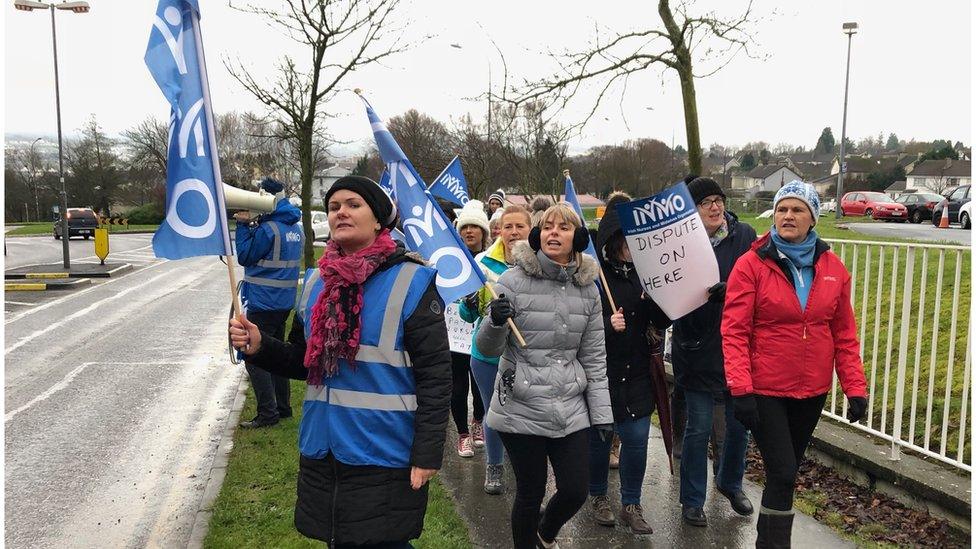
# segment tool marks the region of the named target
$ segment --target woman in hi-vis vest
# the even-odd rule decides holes
[[[435,271],[392,239],[389,232],[398,218],[394,203],[380,186],[366,177],[347,176],[335,182],[326,195],[331,238],[317,268],[308,271],[287,344],[263,333],[247,319],[230,321],[231,342],[257,365],[279,375],[308,381],[299,435],[300,460],[295,525],[303,535],[328,542],[331,548],[371,546],[410,547],[409,540],[420,537],[427,503],[427,483],[440,467],[451,395],[451,363],[443,303],[435,288]]]

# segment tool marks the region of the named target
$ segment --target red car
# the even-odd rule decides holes
[[[887,195],[879,192],[857,191],[847,193],[842,197],[841,205],[843,216],[851,216],[862,215],[869,216],[875,219],[892,220],[900,222],[907,220],[907,208],[902,204],[897,203]]]

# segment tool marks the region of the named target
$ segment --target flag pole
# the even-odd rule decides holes
[[[523,349],[528,346],[514,322],[512,318],[508,318],[507,323],[511,330],[513,335]],[[487,288],[493,299],[498,299],[499,297],[496,291],[492,285],[486,282],[485,285]]]
[[[218,153],[207,72],[202,40],[199,23],[199,13],[191,8],[193,30],[203,95],[205,118],[207,125],[214,179],[214,185],[217,202],[217,213],[224,240],[225,253],[222,257],[227,266],[234,313],[239,321],[242,316],[241,307],[237,291],[237,286],[232,257],[232,249],[230,241],[222,177],[219,164]]]
[[[611,293],[603,270],[598,259],[597,261],[599,276],[602,286],[607,297],[613,313],[616,313],[617,307]],[[564,169],[563,172],[564,177],[568,180],[570,179],[570,169]],[[581,216],[581,223],[585,229],[585,221]]]

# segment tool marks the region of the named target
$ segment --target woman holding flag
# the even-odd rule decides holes
[[[485,251],[477,255],[475,259],[489,283],[496,284],[501,274],[513,266],[512,249],[514,244],[528,237],[530,225],[530,216],[528,211],[518,205],[510,205],[501,210],[501,232],[498,239]],[[472,343],[470,367],[475,379],[475,383],[484,403],[490,403],[497,373],[499,360],[497,356],[487,356],[478,349],[476,334],[483,320],[491,296],[488,288],[482,288],[462,301],[459,308],[460,316],[467,322],[475,323],[475,337]],[[485,492],[491,495],[503,494],[503,444],[496,431],[484,425],[484,434],[487,457],[484,487]]]
[[[420,536],[427,503],[427,481],[440,469],[451,394],[451,365],[443,303],[435,286],[435,271],[390,238],[390,230],[397,221],[397,208],[381,186],[366,177],[347,176],[336,181],[326,195],[331,238],[317,268],[308,271],[287,344],[263,333],[246,318],[230,320],[230,339],[253,363],[275,374],[308,381],[299,435],[300,456],[295,526],[303,535],[328,542],[332,548],[365,546],[410,547],[409,540]]]
[[[475,340],[481,354],[500,357],[500,372],[487,416],[487,426],[499,432],[512,464],[517,484],[511,517],[514,545],[518,549],[555,547],[559,530],[584,505],[587,495],[589,428],[595,426],[607,442],[611,439],[613,418],[607,386],[606,363],[602,308],[595,283],[600,269],[593,258],[581,253],[589,243],[588,232],[573,209],[559,204],[546,210],[540,225],[531,230],[528,243],[517,242],[510,253],[515,266],[500,275],[496,289],[499,296],[488,305],[489,319],[481,323]],[[540,515],[540,507],[545,496],[548,464],[552,464],[557,490]],[[526,340],[526,347],[519,346],[507,320],[512,319]]]

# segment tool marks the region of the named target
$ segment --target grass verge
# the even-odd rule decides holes
[[[322,543],[304,537],[296,531],[293,524],[298,465],[297,445],[299,417],[282,420],[276,427],[254,430],[238,430],[235,435],[226,475],[214,507],[204,547],[210,549],[228,549],[242,547],[272,547],[284,549],[322,547]],[[432,480],[423,536],[412,543],[419,548],[471,548],[466,527],[454,508],[453,502],[436,477]],[[300,412],[306,384],[292,380],[291,405],[296,412]],[[241,419],[252,418],[256,412],[252,391],[248,392]]]
[[[53,222],[42,222],[26,224],[5,234],[9,236],[53,235]],[[155,231],[160,225],[150,224],[152,225],[138,225],[118,226],[120,225],[109,226],[109,233],[112,234],[132,232],[138,232]]]

